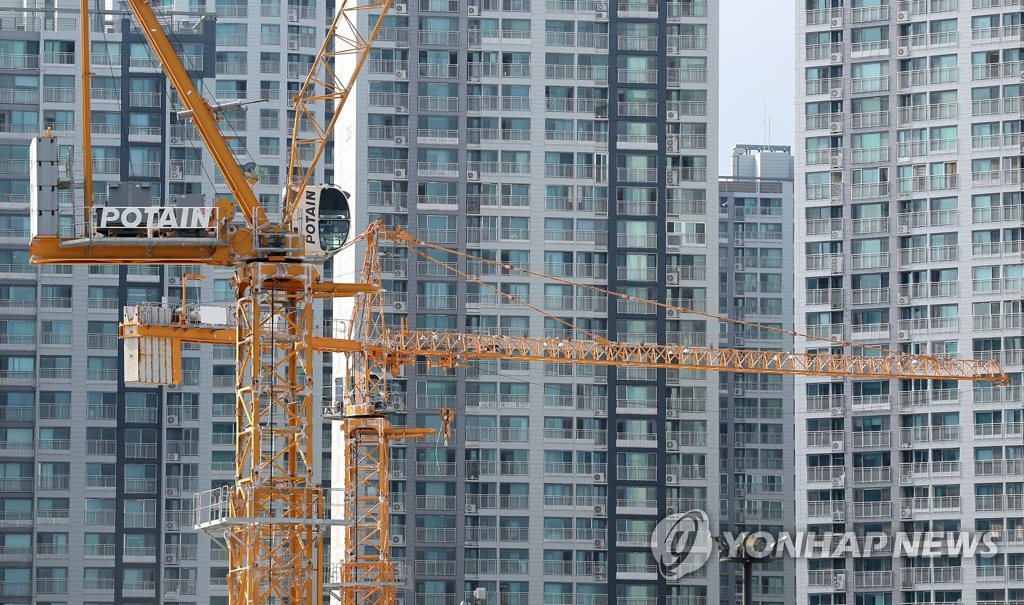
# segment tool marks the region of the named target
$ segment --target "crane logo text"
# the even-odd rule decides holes
[[[214,212],[214,208],[177,207],[154,207],[107,207],[97,208],[93,216],[94,225],[99,228],[142,228],[153,230],[196,229],[205,229],[209,228]]]

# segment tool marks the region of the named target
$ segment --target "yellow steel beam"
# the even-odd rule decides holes
[[[208,344],[234,346],[236,342],[237,332],[235,328],[221,328],[172,325],[163,326],[149,325],[138,325],[133,336],[145,337],[164,338],[202,344]],[[124,326],[122,325],[122,335]]]
[[[220,133],[215,113],[199,93],[164,31],[163,26],[147,0],[126,0],[139,23],[141,33],[145,36],[164,69],[165,74],[178,92],[182,102],[189,111],[199,134],[224,177],[227,186],[234,195],[237,204],[250,227],[259,233],[269,226],[269,220],[259,203],[258,199],[232,152],[224,136]]]
[[[359,293],[370,292],[376,291],[379,287],[369,284],[357,283],[353,284],[317,282],[313,287],[314,298],[352,297]]]
[[[150,246],[134,245],[99,246],[69,246],[62,244],[68,240],[53,236],[35,236],[29,244],[30,260],[31,264],[59,264],[82,265],[120,264],[131,265],[192,264],[223,266],[234,266],[240,263],[239,252],[234,245],[224,246],[184,246],[169,244],[163,244]]]
[[[237,341],[237,332],[235,327],[218,328],[205,326],[157,325],[138,325],[133,336],[144,337],[164,338],[202,344],[208,344],[234,346]],[[362,343],[356,340],[316,336],[306,339],[306,346],[314,350],[325,352],[345,352],[350,353],[362,351]]]

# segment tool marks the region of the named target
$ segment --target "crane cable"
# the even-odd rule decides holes
[[[909,354],[880,346],[859,344],[843,340],[827,338],[737,319],[702,311],[667,304],[617,292],[598,286],[580,283],[509,264],[484,258],[429,242],[425,242],[414,237],[404,230],[397,229],[381,229],[380,234],[391,241],[402,244],[419,253],[415,248],[420,247],[446,252],[470,260],[475,260],[509,271],[513,271],[563,284],[581,288],[615,297],[619,299],[643,303],[667,309],[743,326],[780,333],[794,337],[875,351],[891,356],[901,356]],[[426,254],[425,257],[469,279],[473,278]],[[541,313],[547,314],[533,306],[521,303]],[[916,355],[920,357],[937,358],[932,355]]]
[[[415,253],[423,258],[434,261],[454,273],[470,281],[481,285],[506,299],[533,310],[542,315],[554,319],[565,326],[584,333],[593,339],[602,342],[607,342],[607,339],[597,333],[584,329],[564,319],[553,315],[535,306],[523,301],[519,298],[503,291],[491,284],[484,282],[478,278],[460,270],[447,263],[441,261],[430,256],[427,252],[413,248],[409,248]]]

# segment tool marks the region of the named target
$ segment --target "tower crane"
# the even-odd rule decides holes
[[[217,106],[202,97],[179,59],[162,22],[146,0],[126,0],[221,172],[234,199],[219,199],[211,207],[93,207],[89,195],[72,215],[82,219],[73,235],[63,236],[56,191],[65,186],[55,140],[44,136],[32,142],[32,262],[38,264],[198,264],[232,268],[236,297],[231,321],[214,321],[186,307],[138,306],[126,308],[120,334],[125,341],[126,383],[173,384],[181,377],[181,342],[233,345],[236,352],[236,465],[234,486],[197,495],[196,527],[222,535],[228,552],[228,592],[231,605],[319,605],[325,589],[334,590],[343,604],[392,605],[397,581],[389,553],[388,454],[392,441],[429,435],[432,429],[394,427],[388,419],[387,379],[421,357],[440,368],[493,359],[600,365],[864,377],[1007,381],[997,362],[904,355],[882,356],[809,355],[650,344],[616,343],[600,338],[577,340],[424,332],[386,325],[382,311],[379,250],[384,244],[421,248],[428,245],[401,231],[389,231],[376,222],[354,241],[348,241],[351,217],[348,194],[331,185],[310,185],[311,174],[391,3],[387,0],[357,5],[343,1],[295,102],[296,117],[282,219],[274,223],[260,204],[217,126]],[[340,420],[344,452],[344,488],[327,492],[316,482],[317,453],[312,445],[323,413],[314,403],[312,375],[316,351],[345,354],[348,377],[340,404],[326,411]],[[358,242],[366,247],[359,283],[337,284],[321,280],[320,264],[343,247]],[[353,315],[344,335],[318,336],[313,313],[315,299],[354,296]],[[324,532],[332,525],[345,525],[342,563],[332,574],[324,572]],[[300,124],[317,120],[311,104],[334,101],[338,105],[328,124],[313,124],[314,137],[302,137]],[[352,14],[373,9],[382,15],[368,35],[360,34]],[[299,147],[314,148],[312,167],[301,169]],[[341,54],[351,54],[350,70],[342,74],[332,62]],[[328,514],[333,505],[343,512],[337,519]]]

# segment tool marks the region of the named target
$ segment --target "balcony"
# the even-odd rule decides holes
[[[891,482],[891,467],[885,466],[879,467],[855,467],[853,471],[854,483],[886,483]]]
[[[888,501],[881,501],[877,502],[854,502],[854,518],[859,519],[887,519],[891,517],[892,511],[892,502]]]

